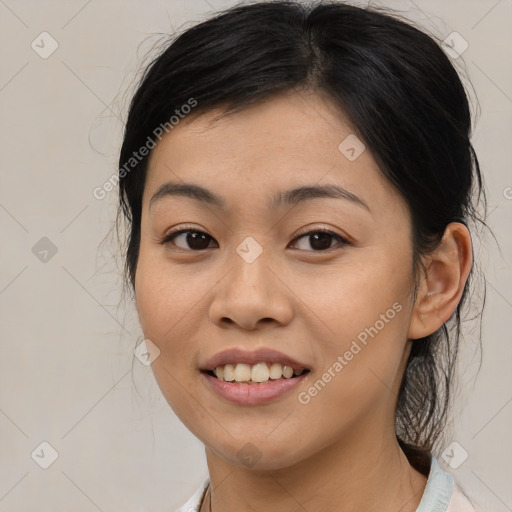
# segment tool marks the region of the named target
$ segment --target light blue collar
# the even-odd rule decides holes
[[[454,487],[454,479],[452,475],[442,470],[435,457],[431,455],[431,466],[426,486],[419,505],[416,512],[446,512],[451,498]]]

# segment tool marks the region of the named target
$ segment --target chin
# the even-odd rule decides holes
[[[232,438],[226,439],[224,444],[216,443],[212,443],[211,440],[202,440],[208,450],[212,451],[218,456],[222,458],[230,464],[246,470],[261,471],[274,471],[286,468],[296,464],[308,457],[306,451],[302,442],[291,442],[289,438],[285,441],[278,438],[271,440],[265,434],[260,437],[256,436],[251,436],[246,434],[242,441]],[[300,452],[297,447],[298,444],[301,444]]]

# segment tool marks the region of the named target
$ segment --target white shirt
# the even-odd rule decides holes
[[[476,512],[468,499],[456,484],[452,475],[442,470],[435,457],[431,456],[431,466],[426,486],[416,512]],[[186,503],[175,512],[198,512],[209,484],[209,478],[207,478]]]

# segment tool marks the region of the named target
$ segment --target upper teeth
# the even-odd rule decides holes
[[[239,382],[264,382],[270,379],[276,380],[282,377],[289,379],[294,375],[301,375],[305,370],[294,371],[290,366],[282,365],[278,363],[269,364],[261,362],[254,365],[244,364],[246,363],[230,364],[216,367],[214,373],[218,379],[230,382],[234,381]]]

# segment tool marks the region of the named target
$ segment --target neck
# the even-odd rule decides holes
[[[210,496],[201,510],[209,510],[210,505],[212,512],[231,512],[243,510],[270,510],[278,512],[300,509],[310,512],[387,512],[415,512],[426,484],[426,477],[412,467],[397,442],[393,430],[390,437],[384,436],[379,439],[365,437],[364,446],[355,437],[327,446],[316,454],[289,467],[266,471],[245,468],[232,464],[207,447],[206,454],[210,477]]]

